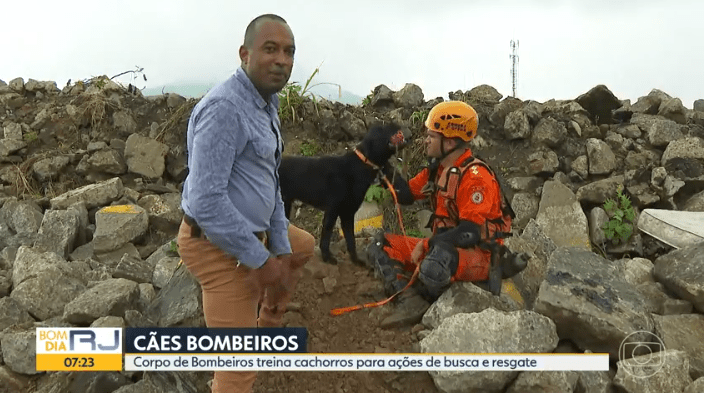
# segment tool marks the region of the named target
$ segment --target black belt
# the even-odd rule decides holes
[[[205,237],[203,232],[201,228],[193,218],[189,216],[184,214],[183,221],[191,227],[191,237]],[[263,242],[266,237],[266,232],[263,231],[259,232],[254,232],[255,236]]]

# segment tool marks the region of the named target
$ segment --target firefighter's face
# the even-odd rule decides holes
[[[432,130],[426,129],[426,137],[424,141],[426,146],[426,153],[427,157],[434,158],[440,158],[443,156],[443,152],[447,152],[451,150],[454,146],[456,142],[449,138],[444,138],[442,134]]]

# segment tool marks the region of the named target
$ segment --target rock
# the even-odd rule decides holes
[[[631,106],[631,110],[634,112],[655,115],[659,110],[661,104],[663,100],[667,101],[673,98],[661,91],[657,89],[653,89],[647,96],[641,97],[637,100],[637,102]]]
[[[103,327],[107,327],[122,328],[126,327],[125,323],[123,318],[115,316],[105,316],[97,319],[91,323],[90,327],[96,327],[94,328]]]
[[[698,393],[704,391],[704,378],[699,378],[687,387],[683,392],[684,393]]]
[[[135,383],[123,386],[113,392],[114,393],[135,393],[154,392],[158,391],[156,386],[146,380],[142,379]]]
[[[632,358],[618,362],[618,370],[614,380],[614,386],[628,393],[647,393],[680,392],[693,382],[688,373],[689,369],[689,360],[685,351],[667,350],[647,355]]]
[[[522,106],[521,100],[513,97],[507,97],[496,105],[495,105],[489,119],[493,125],[500,127],[505,125],[507,116],[515,111],[519,110]],[[528,120],[526,115],[526,124],[528,124]]]
[[[46,182],[56,178],[62,170],[68,166],[70,159],[66,156],[60,155],[62,156],[57,156],[40,160],[33,164],[32,168],[35,177],[41,182]]]
[[[153,285],[149,283],[142,283],[138,285],[139,291],[139,298],[138,302],[140,310],[147,310],[149,306],[156,296],[156,291]]]
[[[503,125],[506,136],[506,138],[510,140],[523,139],[530,137],[531,133],[529,119],[524,110],[516,110],[505,116],[505,120]]]
[[[166,287],[168,283],[175,271],[181,259],[178,257],[164,257],[159,259],[154,268],[152,277],[151,281],[154,286],[155,287],[160,289]]]
[[[141,207],[137,205],[117,205],[103,208],[98,211],[95,217],[96,227],[96,231],[93,238],[93,245],[95,252],[105,252],[114,250],[140,237],[145,234],[148,228],[148,216],[145,210]]]
[[[116,267],[112,275],[113,278],[124,278],[139,283],[147,283],[151,281],[154,265],[151,265],[146,261],[124,254],[122,258]]]
[[[558,338],[553,322],[549,319],[531,311],[502,312],[490,308],[478,313],[468,313],[456,314],[446,319],[420,342],[421,353],[542,353],[551,352],[557,346]],[[518,373],[517,371],[431,371],[430,374],[439,390],[447,393],[464,392],[502,392]]]
[[[186,98],[178,94],[174,93],[167,93],[166,96],[166,101],[168,108],[172,109],[176,109],[178,108],[187,102]]]
[[[477,313],[487,309],[491,308],[501,311],[518,311],[522,307],[506,293],[502,292],[498,297],[470,282],[455,282],[430,306],[422,317],[422,323],[427,327],[432,328],[436,328],[446,319],[456,314],[469,313]]]
[[[617,175],[601,180],[586,184],[578,189],[576,195],[577,200],[582,204],[586,203],[603,205],[607,198],[615,198],[619,186],[623,184],[625,180],[622,175]]]
[[[169,150],[167,145],[147,137],[144,137],[138,134],[132,134],[127,139],[124,153],[129,172],[137,174],[149,179],[155,179],[159,178],[163,175],[165,167],[165,162],[164,158],[167,154]]]
[[[0,332],[13,325],[22,324],[29,322],[34,322],[34,320],[28,312],[13,298],[7,296],[0,298]]]
[[[548,260],[551,254],[556,248],[555,244],[542,230],[540,225],[534,220],[530,220],[520,237],[511,237],[505,240],[505,244],[511,251],[516,253],[523,252],[530,256],[527,266],[522,272],[512,278],[513,282],[520,293],[524,301],[526,309],[532,309],[540,287],[546,276]]]
[[[596,175],[610,174],[618,165],[615,155],[609,146],[604,142],[598,139],[593,138],[589,138],[586,143],[588,161],[589,165],[589,174]]]
[[[373,96],[371,100],[370,104],[373,108],[381,110],[386,110],[393,109],[393,92],[386,86],[382,84],[376,87],[373,92]]]
[[[60,316],[64,310],[64,306],[85,290],[85,283],[83,276],[90,268],[83,262],[67,262],[53,252],[39,253],[28,247],[23,246],[18,249],[12,275],[13,289],[10,295],[16,301],[34,317],[40,320],[45,320],[51,317]]]
[[[124,255],[127,254],[134,258],[141,258],[139,251],[132,243],[127,243],[113,251],[102,253],[95,253],[95,256],[98,261],[104,265],[111,268],[115,268],[119,263]]]
[[[704,242],[696,245],[675,250],[659,257],[654,261],[655,267],[653,273],[657,281],[661,282],[664,286],[674,293],[679,297],[692,303],[697,310],[704,313]]]
[[[98,393],[108,392],[113,392],[120,388],[131,384],[131,381],[124,375],[119,372],[113,372],[77,372],[72,380],[69,389],[70,392]]]
[[[30,383],[30,378],[20,374],[13,372],[9,367],[5,366],[0,366],[0,393],[9,393],[24,392],[29,391]]]
[[[175,233],[177,232],[184,214],[181,208],[181,195],[178,193],[168,193],[160,195],[148,195],[140,198],[137,204],[143,208],[148,214],[150,227],[151,226],[166,233]]]
[[[366,135],[367,130],[364,124],[364,121],[354,116],[348,111],[344,111],[340,117],[340,123],[341,129],[353,139],[361,139]]]
[[[166,373],[144,373],[144,379],[140,382],[146,382],[155,387],[151,390],[148,389],[135,391],[135,393],[140,392],[169,393],[208,393],[209,389],[208,382],[212,377],[212,373],[206,372],[170,372]],[[124,392],[114,392],[117,393],[126,393]]]
[[[127,166],[121,154],[113,149],[108,148],[94,152],[92,155],[83,159],[76,168],[76,172],[83,174],[94,172],[98,172],[116,175],[126,174],[127,170]]]
[[[612,381],[612,376],[609,371],[583,371],[577,373],[579,376],[574,392],[587,393],[614,393],[614,389]]]
[[[651,125],[647,131],[647,137],[650,144],[656,147],[665,147],[672,141],[684,138],[684,134],[680,131],[680,127],[675,121],[663,119],[658,119]]]
[[[540,199],[531,193],[523,192],[517,192],[514,196],[511,202],[511,206],[516,216],[512,222],[513,226],[522,228],[530,221],[528,220],[535,218],[539,210]]]
[[[684,106],[679,98],[673,98],[666,101],[662,101],[658,111],[658,115],[664,117],[673,121],[679,124],[686,124],[687,120],[686,113],[687,115],[687,110]]]
[[[35,375],[41,373],[41,371],[36,371],[36,338],[35,329],[26,330],[6,331],[0,333],[0,345],[2,349],[3,358],[6,365],[13,372],[26,375]]]
[[[622,106],[621,102],[614,95],[605,85],[597,85],[586,93],[579,96],[575,101],[588,112],[589,112],[590,118],[595,124],[613,124],[612,111]]]
[[[528,160],[528,175],[553,175],[558,170],[559,164],[559,160],[557,154],[551,150],[541,150],[529,155]]]
[[[551,391],[562,392],[573,392],[577,384],[579,377],[579,373],[572,371],[538,371],[534,372],[521,372],[507,391],[506,389],[506,393],[516,393],[547,392]]]
[[[484,84],[475,87],[470,90],[466,93],[468,99],[473,100],[492,103],[498,103],[501,99],[504,96],[498,92],[495,88],[489,85]]]
[[[26,201],[8,200],[0,209],[0,213],[4,218],[5,222],[12,231],[23,234],[28,233],[37,233],[40,228],[43,219],[43,215],[40,208],[31,202]]]
[[[603,245],[607,240],[603,228],[605,224],[609,221],[609,217],[605,210],[600,207],[596,207],[591,210],[589,218],[589,224],[590,238],[592,242],[598,245]]]
[[[568,188],[559,182],[553,181],[547,181],[544,185],[536,221],[541,227],[545,233],[557,246],[576,247],[591,251],[591,246],[588,234],[588,224],[587,219],[574,193]]]
[[[24,82],[23,78],[19,77],[18,78],[12,79],[8,84],[11,89],[18,93],[23,94],[24,92]]]
[[[415,108],[423,104],[424,96],[422,91],[420,87],[416,85],[411,83],[407,83],[402,89],[397,92],[392,94],[393,101],[396,107],[409,108]]]
[[[137,130],[137,124],[133,117],[128,112],[123,110],[114,113],[112,117],[114,127],[122,136],[126,136],[134,134]]]
[[[667,168],[670,161],[686,159],[704,160],[704,140],[697,137],[686,137],[684,138],[675,140],[670,142],[662,155],[661,162],[661,166],[666,167]]]
[[[75,324],[89,324],[103,316],[109,315],[123,317],[126,310],[133,309],[136,305],[139,294],[138,288],[136,282],[121,278],[114,278],[101,282],[86,291],[66,305],[63,316],[66,321]]]
[[[54,252],[64,258],[68,258],[69,254],[73,251],[73,246],[76,240],[79,228],[79,219],[75,212],[66,210],[49,210],[45,212],[38,234],[38,238],[35,247],[37,251],[44,252]]]
[[[567,130],[563,123],[557,121],[551,118],[547,117],[541,120],[536,126],[532,133],[531,139],[532,143],[539,145],[541,144],[551,148],[556,148],[562,143],[567,135]]]
[[[84,202],[87,209],[91,209],[100,206],[106,205],[122,197],[123,189],[123,185],[121,179],[116,177],[96,184],[92,184],[72,190],[51,199],[51,209],[66,209],[71,205],[78,202]]]
[[[22,133],[22,128],[20,124],[16,123],[9,123],[9,125],[3,127],[3,138],[6,139],[23,140]]]
[[[675,315],[665,316],[653,315],[655,326],[656,335],[661,338],[665,348],[669,350],[681,350],[687,354],[690,362],[689,375],[695,380],[704,376],[704,357],[701,356],[704,351],[704,315],[694,314],[689,315]]]
[[[420,322],[423,316],[430,306],[428,302],[419,295],[416,294],[411,296],[401,297],[399,303],[397,303],[393,313],[381,322],[381,327],[384,329],[389,329],[415,325]]]
[[[700,212],[704,212],[704,190],[691,197],[686,201],[682,210],[687,211]]]
[[[620,345],[630,332],[645,330],[653,324],[644,307],[640,294],[634,286],[625,281],[616,266],[603,258],[589,251],[573,248],[559,247],[550,256],[546,280],[542,284],[533,310],[553,319],[561,338],[570,340],[583,349],[588,349],[596,353],[609,353],[613,359],[617,359]]]
[[[173,277],[164,288],[163,287],[150,306],[145,316],[156,323],[156,326],[165,327],[176,327],[180,326],[197,327],[204,327],[205,323],[203,315],[202,304],[202,295],[200,286],[194,276],[183,266],[176,270]]]
[[[632,124],[629,124],[618,127],[615,132],[622,136],[627,138],[636,139],[641,137],[642,133],[640,129],[637,125]]]

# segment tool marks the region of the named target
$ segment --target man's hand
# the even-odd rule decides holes
[[[412,262],[417,265],[420,263],[424,253],[424,240],[420,240],[417,244],[412,252],[411,257]]]
[[[290,272],[290,268],[286,265],[280,257],[269,257],[261,267],[253,270],[258,284],[262,287],[276,286],[289,281]]]

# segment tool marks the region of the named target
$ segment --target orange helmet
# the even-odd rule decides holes
[[[436,105],[431,109],[425,122],[425,126],[430,130],[440,133],[446,137],[451,138],[459,137],[466,142],[470,141],[476,136],[478,125],[478,116],[475,110],[469,105],[460,101],[447,101]]]

